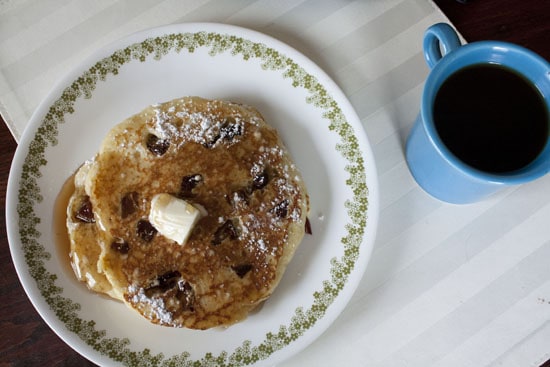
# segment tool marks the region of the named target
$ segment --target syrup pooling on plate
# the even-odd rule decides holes
[[[266,124],[259,112],[248,106],[222,101],[213,101],[195,97],[188,97],[149,107],[114,127],[105,138],[98,153],[87,168],[82,192],[74,192],[80,203],[85,203],[88,196],[95,219],[85,224],[94,228],[96,249],[101,251],[96,265],[98,272],[106,277],[113,290],[114,297],[121,299],[152,322],[164,325],[203,329],[216,326],[225,326],[241,320],[274,291],[303,236],[308,208],[308,198],[301,175],[275,129]],[[182,244],[163,235],[163,228],[155,228],[149,217],[152,199],[159,193],[197,208],[202,213]]]

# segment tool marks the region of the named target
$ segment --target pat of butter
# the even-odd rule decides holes
[[[169,194],[163,193],[153,196],[151,203],[151,209],[149,215],[149,221],[160,234],[176,242],[180,245],[184,245],[198,220],[202,217],[204,209],[192,205],[186,201]]]

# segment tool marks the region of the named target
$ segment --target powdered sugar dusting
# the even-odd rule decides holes
[[[157,319],[161,324],[165,325],[169,325],[173,324],[173,316],[171,312],[167,310],[165,304],[164,300],[158,297],[148,297],[145,293],[145,289],[136,285],[132,285],[128,287],[128,294],[133,295],[130,300],[130,302],[136,305],[147,305],[146,310],[143,310],[146,317],[150,319]]]
[[[238,136],[242,134],[246,124],[240,111],[236,108],[232,111],[231,116],[222,115],[218,110],[215,103],[210,101],[199,111],[195,108],[193,100],[185,99],[173,101],[173,105],[168,107],[162,104],[152,105],[154,114],[153,121],[153,130],[163,139],[170,138],[175,139],[179,145],[189,141],[205,145],[214,145],[219,142],[222,142],[228,146],[238,142]],[[258,126],[259,123],[256,117],[252,116],[246,123]],[[222,139],[228,136],[231,138]]]

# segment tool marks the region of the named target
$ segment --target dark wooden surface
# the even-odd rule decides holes
[[[18,279],[11,259],[7,240],[4,210],[0,219],[0,367],[9,366],[95,366],[61,341],[41,319],[26,296]],[[550,0],[470,0],[463,4],[455,0],[434,0],[468,42],[487,39],[507,41],[519,44],[533,50],[550,61]],[[0,198],[4,207],[8,175],[11,163],[16,147],[16,143],[3,121],[0,124]],[[543,366],[550,367],[550,361]]]

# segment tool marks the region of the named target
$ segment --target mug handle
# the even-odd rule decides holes
[[[455,30],[449,25],[445,23],[438,23],[429,27],[425,32],[423,42],[424,57],[429,67],[432,68],[447,54],[461,46],[461,43]]]

